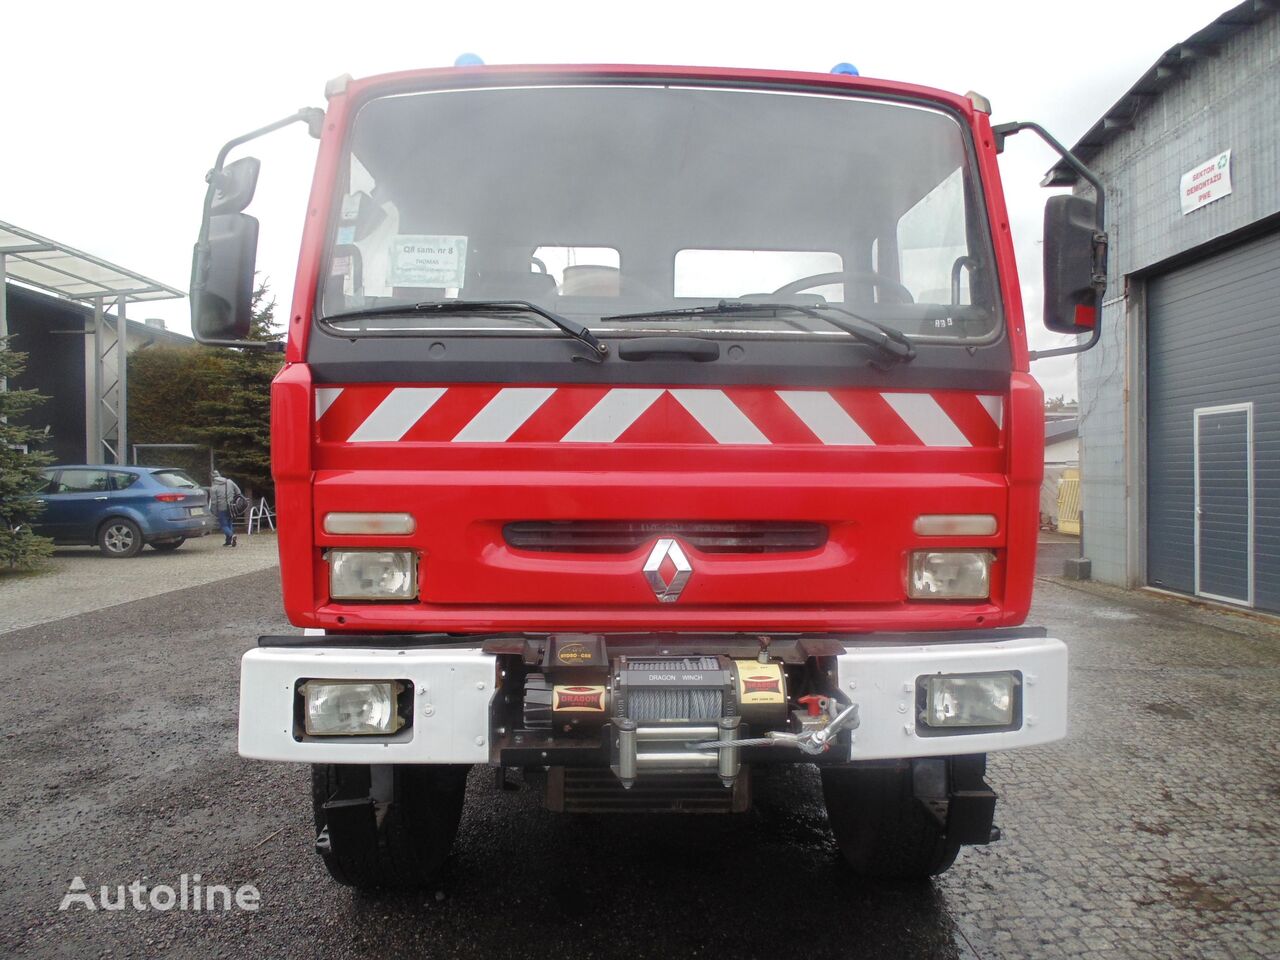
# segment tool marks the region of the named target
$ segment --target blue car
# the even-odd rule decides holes
[[[161,551],[173,551],[189,538],[205,536],[215,530],[215,519],[210,513],[207,492],[181,469],[160,467],[69,465],[51,467],[43,471],[44,483],[36,497],[45,507],[33,526],[36,532],[61,544],[97,544],[104,555],[114,558],[136,557],[146,543]]]

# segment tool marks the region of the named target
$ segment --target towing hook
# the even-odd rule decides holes
[[[809,755],[816,756],[828,751],[834,738],[845,729],[857,729],[860,724],[858,704],[854,703],[845,708],[822,729],[800,733],[769,731],[765,737],[728,740],[686,742],[686,749],[693,750],[718,749],[722,747],[795,747]]]

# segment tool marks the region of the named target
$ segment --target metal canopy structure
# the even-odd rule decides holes
[[[86,385],[92,396],[94,413],[90,420],[91,439],[87,446],[90,462],[127,463],[127,303],[183,298],[184,292],[117,265],[0,220],[0,292],[10,279],[65,299],[93,303],[94,311],[91,333],[94,347],[90,383]],[[0,338],[8,336],[7,297],[0,294]],[[115,316],[105,313],[107,301],[115,301]]]

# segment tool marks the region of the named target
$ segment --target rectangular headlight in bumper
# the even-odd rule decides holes
[[[303,700],[302,707],[303,729],[308,736],[372,736],[394,734],[405,724],[400,714],[398,700],[405,686],[397,681],[312,680],[305,681],[298,689]]]
[[[332,599],[413,601],[418,595],[417,572],[417,557],[414,551],[363,549],[329,549],[326,554],[330,573],[330,595]]]
[[[908,596],[914,599],[987,599],[990,595],[990,568],[993,558],[991,551],[934,550],[913,552],[910,556],[907,588]]]
[[[1020,674],[1015,671],[975,674],[945,674],[922,677],[917,681],[917,704],[922,725],[941,731],[980,728],[995,728],[1014,729],[1020,725]]]

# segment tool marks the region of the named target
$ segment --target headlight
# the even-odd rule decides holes
[[[389,735],[396,732],[404,723],[397,710],[397,698],[403,687],[398,681],[361,681],[309,680],[300,687],[303,703],[304,730],[308,735],[323,736]]]
[[[332,549],[326,555],[330,569],[330,596],[334,599],[357,599],[412,600],[417,597],[417,555],[411,551],[369,550],[346,550]]]
[[[987,599],[990,595],[990,567],[993,557],[989,551],[947,551],[914,551],[910,557],[910,567],[908,581],[908,595],[912,598],[935,599]]]
[[[929,727],[1009,727],[1015,724],[1016,691],[1018,679],[1015,673],[993,673],[973,675],[945,675],[923,678],[923,720]]]

